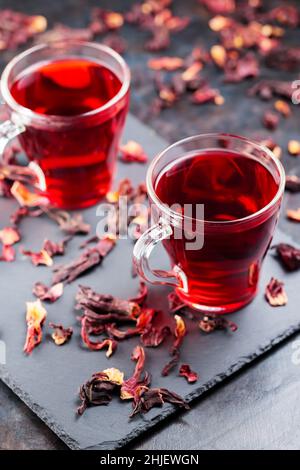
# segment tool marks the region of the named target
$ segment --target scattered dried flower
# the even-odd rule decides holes
[[[206,333],[211,333],[212,331],[219,330],[225,330],[228,328],[233,332],[234,332],[238,329],[237,325],[233,322],[222,316],[212,315],[204,315],[202,319],[200,320],[199,325],[200,330]]]
[[[186,378],[187,382],[189,383],[193,383],[197,382],[198,378],[198,374],[196,372],[192,371],[189,365],[187,364],[182,364],[180,367],[179,371],[179,375]]]
[[[296,156],[300,155],[300,141],[294,140],[290,140],[288,143],[288,151],[291,155]]]
[[[290,271],[294,271],[299,269],[300,267],[300,249],[297,248],[291,245],[283,243],[279,243],[281,244],[275,245],[272,248],[276,250],[277,255],[284,267]]]
[[[27,308],[26,316],[27,328],[27,334],[25,343],[24,347],[24,351],[26,354],[30,354],[36,346],[40,344],[42,340],[42,327],[45,321],[47,314],[46,310],[39,299],[33,302],[26,302]]]
[[[72,336],[73,332],[73,330],[71,327],[65,328],[60,324],[49,323],[49,327],[53,328],[55,330],[54,331],[51,336],[56,345],[60,346],[64,344],[70,340]]]
[[[4,245],[10,246],[13,245],[19,241],[21,237],[19,232],[16,228],[10,227],[5,227],[1,230],[0,231],[0,240],[3,244]]]
[[[276,100],[274,104],[274,107],[276,111],[277,111],[285,117],[289,117],[291,114],[291,109],[287,102],[286,102],[282,100]]]
[[[41,300],[45,301],[54,302],[63,295],[63,283],[61,283],[55,284],[50,287],[48,287],[44,284],[40,282],[36,282],[33,289],[33,294]]]
[[[278,127],[279,121],[279,115],[275,113],[272,111],[266,111],[263,116],[262,122],[265,127],[270,130],[274,130]]]
[[[173,71],[177,70],[183,67],[184,63],[183,59],[179,57],[177,57],[163,56],[165,57],[153,58],[148,61],[148,67],[152,69],[152,70],[161,71],[159,70]]]
[[[296,208],[298,209],[288,209],[287,212],[287,217],[291,220],[295,221],[296,222],[300,222],[300,208]]]
[[[277,306],[281,306],[286,305],[288,300],[287,295],[284,289],[284,283],[272,277],[265,290],[265,296],[270,305],[275,307]]]
[[[298,176],[294,175],[286,175],[286,182],[285,189],[291,192],[299,192],[300,190],[300,179]]]
[[[120,146],[120,160],[127,163],[135,162],[142,163],[146,163],[148,159],[148,158],[143,148],[140,144],[133,140],[129,140],[125,145]]]

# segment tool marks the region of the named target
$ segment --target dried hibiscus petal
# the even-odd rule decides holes
[[[127,50],[128,46],[128,44],[126,40],[118,35],[113,33],[108,35],[104,38],[103,37],[102,44],[103,44],[113,49],[120,54],[122,54]]]
[[[37,345],[41,343],[42,339],[42,327],[45,321],[47,313],[40,300],[33,302],[26,302],[27,308],[26,318],[27,326],[27,334],[25,343],[24,348],[24,352],[29,355]]]
[[[300,141],[294,140],[290,140],[288,143],[288,151],[291,155],[296,156],[300,155]]]
[[[186,333],[186,327],[184,321],[181,316],[175,315],[174,317],[176,324],[174,332],[175,338],[170,353],[172,358],[164,367],[162,371],[162,376],[167,376],[174,368],[178,364],[180,357],[180,348],[184,337]]]
[[[182,68],[184,64],[184,60],[180,57],[176,57],[164,56],[165,57],[154,58],[149,60],[148,63],[148,67],[152,69],[153,70],[160,71],[158,70],[174,71],[179,69]]]
[[[54,285],[50,287],[48,287],[44,284],[40,282],[36,282],[33,289],[33,294],[41,300],[52,302],[54,302],[63,295],[63,283],[59,283]]]
[[[298,209],[288,209],[287,212],[287,217],[291,220],[295,222],[300,222],[300,208],[296,208]]]
[[[294,271],[300,268],[300,249],[297,248],[291,245],[283,243],[279,243],[281,244],[275,245],[271,248],[276,249],[276,253],[282,263],[284,267],[291,271]]]
[[[0,10],[0,50],[15,49],[20,45],[26,42],[35,35],[44,31],[47,26],[47,21],[45,17],[38,15],[30,16],[23,13],[7,9]]]
[[[53,209],[49,208],[45,208],[44,210],[48,217],[55,221],[59,226],[62,231],[70,235],[81,234],[89,234],[91,226],[85,222],[84,222],[82,214],[76,214],[72,215],[65,211],[61,210]]]
[[[236,83],[241,81],[245,79],[257,77],[259,74],[259,65],[257,60],[255,56],[250,52],[243,57],[237,57],[236,59],[228,60],[225,64],[224,73],[225,71],[225,82],[230,83]]]
[[[192,371],[189,365],[187,364],[182,364],[180,367],[179,371],[179,375],[183,377],[185,377],[188,382],[189,383],[193,383],[197,382],[198,378],[198,374],[196,372]]]
[[[19,232],[16,228],[10,227],[6,227],[1,230],[0,231],[0,240],[3,244],[4,245],[10,246],[13,245],[19,241],[21,237]]]
[[[266,111],[263,116],[263,121],[262,119],[263,124],[266,128],[270,130],[274,130],[278,127],[279,121],[279,115],[271,111]]]
[[[140,389],[148,386],[150,382],[150,377],[146,372],[144,378],[142,376],[144,371],[145,357],[145,353],[144,349],[140,346],[136,346],[131,355],[131,359],[136,362],[134,373],[130,378],[124,381],[121,387],[121,391],[120,395],[123,400],[129,399],[133,399],[135,401],[136,396],[140,393]]]
[[[20,250],[22,254],[30,258],[32,262],[32,264],[36,266],[40,265],[51,266],[53,265],[53,260],[52,258],[45,249],[43,249],[39,252],[33,252],[29,250],[24,250],[23,248]]]
[[[288,300],[287,295],[284,289],[284,283],[272,277],[265,290],[265,296],[267,300],[271,306],[281,306],[286,305]]]
[[[15,252],[14,248],[10,245],[3,245],[2,248],[2,252],[0,256],[0,261],[11,262],[15,260]]]
[[[248,94],[252,96],[258,95],[260,98],[269,100],[274,96],[278,96],[286,98],[290,100],[293,94],[292,81],[274,80],[261,80],[249,89]]]
[[[37,193],[30,192],[23,184],[18,181],[15,181],[11,188],[11,193],[21,206],[31,207],[44,206],[48,205],[49,203],[48,199],[45,197]]]
[[[189,407],[185,400],[177,394],[164,388],[151,388],[149,389],[142,389],[141,392],[131,416],[132,417],[139,413],[143,414],[146,413],[154,407],[161,406],[165,403],[171,403],[177,406],[182,407],[189,410]]]
[[[275,100],[274,107],[276,111],[277,111],[285,117],[289,117],[291,114],[291,109],[288,103],[282,100],[277,100],[276,102]]]
[[[70,340],[72,336],[73,332],[73,330],[71,327],[65,328],[60,324],[49,323],[49,326],[54,329],[54,331],[51,336],[56,345],[60,346],[64,344]]]
[[[51,42],[56,41],[65,41],[72,40],[87,41],[92,39],[93,35],[90,29],[84,28],[72,28],[62,24],[55,24],[53,28],[43,33],[38,36],[35,42],[40,44],[41,43]]]
[[[298,176],[294,175],[286,175],[286,182],[285,189],[292,192],[299,192],[300,190],[300,179]]]
[[[222,105],[225,101],[223,97],[220,93],[218,89],[214,89],[209,87],[210,86],[203,86],[205,87],[201,87],[194,92],[192,98],[192,102],[195,104],[202,104],[210,102],[216,103],[214,104],[218,105]]]
[[[220,330],[224,330],[228,328],[233,332],[234,332],[238,329],[237,325],[233,322],[224,317],[220,316],[208,315],[204,315],[202,319],[200,320],[199,325],[200,330],[201,330],[206,333],[209,333],[218,329]]]
[[[127,163],[135,162],[142,163],[146,163],[148,159],[147,155],[144,150],[142,146],[138,143],[135,141],[131,140],[126,143],[126,144],[121,146],[120,149],[120,160]]]
[[[234,12],[236,8],[236,5],[235,0],[198,0],[198,2],[205,6],[211,13],[216,14],[229,14]]]
[[[89,333],[89,329],[90,325],[89,321],[87,317],[83,317],[81,321],[81,336],[83,341],[90,350],[101,350],[105,348],[107,348],[106,356],[109,357],[112,355],[117,348],[117,341],[116,341],[112,339],[104,339],[99,342],[94,342],[90,340]]]
[[[112,400],[112,396],[113,392],[119,389],[123,382],[124,374],[117,369],[113,368],[110,368],[92,375],[91,379],[84,384],[80,387],[79,395],[81,400],[81,404],[77,410],[77,413],[81,416],[87,407],[95,406],[106,405]]]
[[[64,282],[71,283],[78,277],[87,271],[91,269],[97,265],[100,265],[111,250],[114,248],[116,241],[115,237],[111,236],[106,236],[99,240],[99,241],[94,247],[85,249],[79,257],[69,263],[62,265],[60,265],[54,268],[53,284],[56,284],[60,282]]]

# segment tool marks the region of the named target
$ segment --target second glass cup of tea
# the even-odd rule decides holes
[[[281,163],[269,149],[255,142],[242,137],[224,134],[206,134],[185,139],[172,145],[156,157],[149,168],[147,176],[147,188],[150,200],[154,225],[140,237],[134,248],[134,260],[139,274],[148,281],[157,284],[166,284],[174,286],[178,295],[183,302],[192,307],[208,313],[225,313],[235,311],[250,302],[256,294],[262,262],[270,245],[278,218],[285,182],[285,174]],[[172,268],[170,272],[150,268],[149,260],[152,250],[161,241],[169,256]]]
[[[100,198],[108,192],[113,177],[120,136],[124,126],[129,103],[130,70],[120,55],[108,47],[95,43],[70,40],[38,45],[16,56],[6,67],[1,78],[1,91],[2,99],[11,119],[0,126],[0,132],[3,136],[0,142],[2,149],[8,139],[17,135],[22,146],[29,160],[36,163],[44,176],[45,192],[51,204],[58,207],[70,209],[87,207],[98,202]]]

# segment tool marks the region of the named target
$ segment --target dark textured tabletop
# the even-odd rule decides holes
[[[287,341],[241,372],[195,403],[192,410],[169,421],[141,441],[136,442],[133,447],[139,449],[300,449],[299,375],[300,371],[300,337],[296,336]],[[131,111],[171,142],[195,133],[222,130],[249,136],[274,137],[285,149],[288,139],[299,136],[300,109],[294,106],[292,118],[283,122],[279,129],[272,134],[261,128],[261,115],[270,105],[245,97],[249,82],[238,85],[222,85],[222,78],[216,72],[211,78],[214,85],[220,87],[226,103],[221,107],[209,105],[194,106],[184,99],[158,116],[153,116],[148,112],[154,96],[151,72],[145,73],[147,59],[153,55],[144,52],[140,33],[130,28],[124,32],[130,47],[125,57],[132,69],[133,79]],[[64,444],[7,388],[0,383],[0,449],[64,449]],[[123,11],[133,2],[129,0],[91,1],[86,0],[42,1],[0,0],[0,8],[11,8],[28,13],[45,15],[49,21],[50,27],[57,22],[79,27],[85,26],[88,22],[90,7],[99,5]],[[195,43],[213,45],[214,37],[207,27],[208,14],[193,0],[174,0],[176,14],[193,16],[191,24],[186,30],[175,36],[167,54],[186,55]],[[287,222],[283,216],[280,222],[281,228],[288,232],[299,242],[299,225]],[[299,164],[295,158],[287,156],[285,151],[284,162],[289,171],[296,172]],[[262,69],[263,77],[281,78],[279,72]],[[284,205],[298,205],[297,196],[287,195]],[[2,66],[13,56],[14,52],[1,52]],[[289,41],[294,44],[299,36],[299,30],[290,34]],[[289,79],[298,77],[290,74]]]

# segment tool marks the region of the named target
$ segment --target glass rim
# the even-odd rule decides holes
[[[49,121],[64,123],[70,123],[77,119],[89,118],[106,111],[123,99],[129,89],[131,76],[129,67],[120,54],[108,46],[94,42],[75,39],[70,39],[68,40],[59,40],[51,41],[39,44],[25,50],[11,59],[4,69],[1,76],[0,83],[0,89],[3,101],[15,112],[33,120],[36,121],[49,123]],[[10,74],[15,66],[23,59],[33,53],[40,50],[54,47],[59,44],[70,45],[76,45],[87,46],[105,52],[116,60],[121,67],[124,78],[120,89],[116,95],[103,105],[90,111],[73,116],[45,115],[38,113],[18,103],[14,98],[11,93],[8,85],[8,81]]]
[[[170,221],[180,222],[184,220],[191,221],[195,221],[202,224],[207,227],[226,227],[235,226],[253,221],[261,217],[275,206],[279,201],[283,194],[285,186],[285,171],[283,166],[280,161],[270,149],[257,141],[233,134],[217,132],[218,133],[209,133],[194,135],[175,142],[159,153],[152,161],[147,171],[146,179],[146,183],[148,194],[151,199],[162,212],[168,217]],[[187,143],[200,138],[221,138],[224,137],[249,144],[266,153],[275,164],[278,171],[280,180],[277,191],[273,198],[263,207],[258,211],[245,217],[227,221],[223,221],[203,220],[181,214],[170,209],[157,195],[152,182],[152,175],[156,165],[170,150],[185,143]]]

